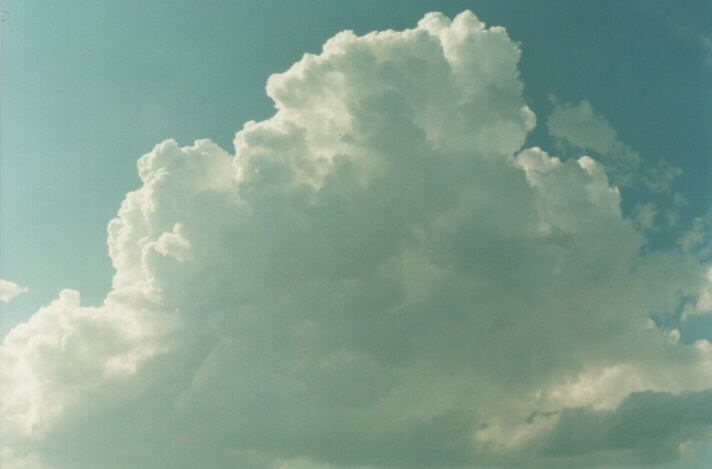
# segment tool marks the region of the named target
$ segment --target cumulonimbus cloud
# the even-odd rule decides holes
[[[101,307],[81,307],[78,293],[68,290],[7,335],[2,346],[2,455],[4,468],[68,468],[377,467],[560,467],[651,462],[651,449],[666,459],[677,458],[681,444],[706,438],[712,425],[710,412],[692,415],[691,409],[709,405],[712,382],[712,345],[704,340],[686,346],[654,325],[649,317],[670,315],[710,287],[704,265],[691,252],[640,252],[645,237],[620,212],[620,195],[599,163],[588,157],[563,161],[538,148],[521,149],[536,119],[524,101],[517,68],[520,51],[502,27],[487,27],[468,11],[451,20],[440,14],[427,14],[414,29],[357,35],[347,30],[328,40],[320,55],[307,55],[287,71],[270,77],[266,90],[277,106],[272,119],[247,123],[236,135],[234,156],[205,139],[185,148],[169,139],[137,162],[143,187],[128,194],[109,228],[109,250],[116,272],[111,291]],[[621,440],[614,436],[641,412],[662,429]],[[657,402],[669,403],[678,414],[651,412]]]

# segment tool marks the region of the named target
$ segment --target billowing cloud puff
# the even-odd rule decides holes
[[[664,160],[659,160],[656,164],[641,168],[642,158],[638,153],[620,140],[615,130],[603,116],[596,114],[590,103],[585,100],[576,105],[568,103],[559,103],[555,96],[551,96],[554,107],[546,122],[549,133],[556,138],[559,148],[565,151],[577,151],[592,152],[600,158],[613,182],[620,186],[629,186],[641,184],[653,192],[663,193],[669,192],[674,182],[683,171]]]
[[[626,145],[618,140],[617,133],[604,117],[596,114],[588,101],[583,101],[575,106],[569,103],[560,104],[553,95],[552,100],[555,106],[546,123],[549,133],[556,138],[559,146],[563,149],[570,147],[575,151],[593,152],[601,158],[606,166],[607,173],[613,177],[616,185],[629,186],[636,182],[641,162],[640,156]]]
[[[712,386],[712,346],[705,340],[686,346],[649,319],[672,314],[710,285],[700,258],[682,251],[640,253],[645,237],[620,213],[620,192],[610,184],[603,166],[589,156],[563,161],[538,148],[520,150],[536,119],[524,102],[516,65],[521,52],[502,27],[487,28],[469,11],[450,20],[439,14],[427,14],[412,31],[371,33],[360,38],[346,30],[328,41],[320,55],[307,55],[287,71],[270,77],[266,90],[277,106],[275,116],[263,122],[249,122],[236,135],[234,156],[204,139],[187,148],[166,140],[138,161],[143,187],[129,194],[109,228],[109,249],[116,271],[112,290],[100,307],[82,307],[77,293],[69,290],[8,334],[3,345],[2,455],[5,468],[145,468],[520,467],[569,467],[615,462],[642,463],[678,457],[680,444],[706,439],[712,426],[709,391]],[[635,430],[643,413],[652,426]]]
[[[551,134],[581,149],[588,151],[594,151],[600,154],[606,154],[616,151],[621,144],[618,140],[616,131],[605,118],[595,113],[590,103],[584,100],[575,106],[569,103],[559,104],[553,97],[555,108],[547,120],[547,128]],[[631,155],[637,162],[640,157]]]
[[[29,290],[27,287],[23,287],[11,281],[0,279],[0,302],[7,303],[19,295],[28,291]]]

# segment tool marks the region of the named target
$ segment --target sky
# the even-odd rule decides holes
[[[0,92],[0,289],[2,466],[13,468],[233,467],[301,469],[429,467],[706,467],[712,464],[712,136],[712,4],[701,1],[508,1],[60,2],[4,0]]]

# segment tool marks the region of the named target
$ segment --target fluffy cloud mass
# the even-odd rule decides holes
[[[644,234],[620,212],[620,192],[610,183],[603,166],[588,156],[563,160],[537,148],[521,149],[536,117],[523,100],[517,67],[520,51],[502,27],[487,27],[468,11],[451,20],[439,14],[427,14],[414,29],[357,35],[346,30],[327,41],[320,55],[306,55],[286,72],[269,77],[267,92],[277,107],[272,119],[248,123],[236,134],[234,155],[205,140],[184,148],[169,139],[137,162],[143,187],[128,194],[109,229],[109,252],[116,270],[112,290],[101,307],[82,307],[78,292],[68,290],[6,336],[2,349],[2,462],[6,468],[225,468],[568,467],[653,463],[677,459],[683,444],[708,439],[712,428],[712,345],[706,341],[682,344],[676,331],[661,330],[649,318],[672,316],[685,304],[704,303],[711,282],[706,267],[692,251],[642,252]]]
[[[11,281],[0,279],[0,302],[7,303],[16,297],[28,291],[28,287],[23,287]]]

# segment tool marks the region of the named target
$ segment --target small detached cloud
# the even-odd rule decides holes
[[[569,103],[560,103],[552,95],[551,100],[554,104],[554,109],[547,120],[547,127],[550,134],[585,151],[593,151],[600,154],[607,154],[621,149],[616,132],[604,117],[596,114],[588,101],[584,100],[577,105],[573,105]],[[638,157],[631,154],[629,157],[636,166],[639,162]]]
[[[708,262],[712,261],[712,207],[703,215],[699,217],[695,217],[690,228],[681,235],[677,241],[678,245],[686,252],[694,255],[704,262]]]
[[[7,303],[16,297],[20,295],[29,291],[28,287],[22,287],[15,283],[11,281],[0,279],[0,302]]]
[[[108,245],[115,272],[112,288],[101,307],[82,306],[79,293],[69,289],[6,336],[0,350],[0,437],[3,466],[15,469],[226,468],[511,468],[592,467],[619,462],[645,464],[677,458],[674,447],[705,439],[712,427],[709,413],[712,384],[712,344],[703,339],[689,345],[654,325],[651,316],[669,320],[688,302],[706,309],[709,267],[697,254],[708,235],[701,222],[683,243],[686,249],[642,251],[656,211],[643,205],[635,222],[621,213],[621,196],[605,160],[586,156],[562,159],[540,148],[522,148],[537,119],[524,100],[517,65],[521,50],[502,27],[488,27],[468,10],[452,19],[437,13],[427,14],[413,29],[357,35],[345,30],[327,41],[319,55],[307,54],[287,71],[270,76],[266,88],[277,109],[271,119],[246,123],[234,138],[234,154],[205,139],[183,147],[168,139],[138,160],[141,187],[127,195],[115,219],[110,222]],[[619,149],[616,136],[585,104],[560,111],[598,122],[598,134],[581,136],[555,122],[554,130],[593,150]]]
[[[615,130],[605,118],[595,112],[590,102],[584,100],[576,105],[569,103],[560,103],[556,97],[551,94],[550,99],[554,107],[546,122],[548,131],[557,141],[557,146],[564,152],[591,152],[603,163],[614,184],[620,187],[628,187],[640,184],[653,193],[669,193],[678,177],[682,174],[682,170],[662,159],[652,166],[644,166],[641,156],[634,150],[620,140]]]
[[[573,105],[569,103],[560,103],[552,95],[551,99],[554,104],[554,108],[547,120],[547,126],[549,133],[557,139],[559,146],[565,148],[569,146],[575,151],[593,152],[602,158],[608,173],[614,177],[614,184],[621,186],[629,186],[633,184],[641,163],[641,158],[636,152],[618,140],[617,133],[604,117],[596,114],[588,101],[584,100],[577,105]]]

